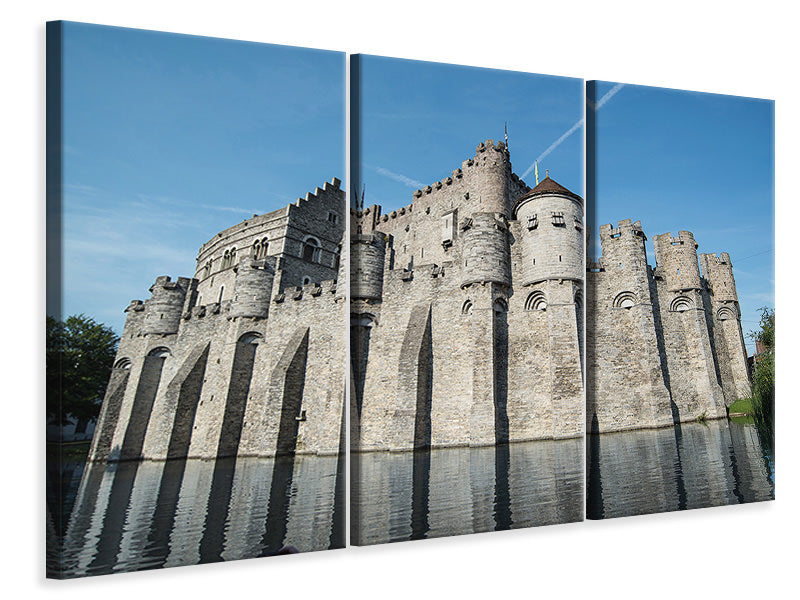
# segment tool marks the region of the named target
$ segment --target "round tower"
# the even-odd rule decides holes
[[[503,142],[495,143],[492,139],[484,141],[476,147],[476,154],[472,161],[472,165],[467,171],[471,189],[470,195],[474,195],[475,199],[479,201],[479,212],[490,212],[499,213],[508,218],[509,212],[509,178],[511,173],[509,152]]]
[[[658,271],[665,279],[669,291],[678,291],[696,289],[701,289],[701,283],[697,252],[697,244],[691,232],[687,231],[679,231],[677,238],[673,238],[670,233],[663,234],[654,236],[653,240]]]
[[[234,287],[233,298],[230,309],[230,317],[244,317],[267,318],[269,305],[274,276],[272,269],[263,261],[256,261],[246,257],[241,260],[236,269],[236,276]]]
[[[180,278],[174,282],[167,276],[159,276],[150,289],[151,297],[145,304],[145,314],[142,330],[143,334],[174,334],[178,332],[189,282],[188,278]]]
[[[584,236],[583,213],[583,199],[557,183],[548,176],[534,188],[516,201],[513,212],[520,225],[523,266],[522,271],[522,285],[528,285],[551,279],[559,279],[583,281]]]
[[[471,218],[466,221],[466,227],[463,232],[462,253],[463,267],[461,273],[461,287],[474,283],[494,282],[506,286],[510,286],[510,257],[508,237],[508,231],[504,216],[492,213],[474,213]]]
[[[351,299],[380,300],[382,296],[385,254],[386,250],[386,235],[376,231],[368,234],[353,235],[350,242],[351,254]]]
[[[735,284],[730,257],[728,253],[722,252],[718,258],[715,254],[701,254],[700,259],[703,266],[703,273],[705,278],[711,286],[713,300],[723,302],[738,302]]]

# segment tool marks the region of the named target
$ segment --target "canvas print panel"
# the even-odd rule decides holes
[[[584,204],[582,197],[582,80],[578,80],[358,55],[351,64],[353,131],[351,140],[355,205],[351,206],[351,332],[352,388],[350,409],[351,473],[351,542],[359,545],[577,521],[583,518],[583,369]]]
[[[60,211],[60,228],[50,228],[63,253],[63,281],[48,321],[52,400],[49,409],[48,576],[73,577],[344,547],[344,410],[346,347],[346,288],[337,285],[344,225],[344,56],[339,53],[68,23],[51,23],[54,58],[61,63],[60,117],[61,145],[56,150],[63,172],[51,185],[50,206]]]
[[[587,277],[587,516],[594,519],[774,499],[774,448],[773,444],[774,236],[773,102],[769,101],[591,81],[587,86],[589,222],[592,228]]]

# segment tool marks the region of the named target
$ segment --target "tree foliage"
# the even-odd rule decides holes
[[[757,357],[754,367],[752,387],[752,399],[754,419],[759,429],[771,438],[774,424],[775,378],[774,366],[775,338],[775,310],[764,306],[761,311],[760,329],[750,335],[762,344],[763,350]]]
[[[71,316],[62,322],[47,316],[46,331],[46,374],[47,414],[48,422],[64,425],[70,417],[79,421],[92,419],[98,416],[100,408],[112,367],[119,338],[111,328],[81,314]]]

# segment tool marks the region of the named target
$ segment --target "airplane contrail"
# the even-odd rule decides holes
[[[584,118],[581,118],[568,130],[547,148],[530,166],[521,177],[524,179],[535,167],[536,163],[540,162],[552,152],[572,134],[580,128],[584,123]],[[611,99],[625,84],[617,83],[614,87],[605,94],[596,104],[593,109],[596,111]]]
[[[421,189],[425,184],[401,174],[395,173],[382,167],[371,167],[378,173],[395,181],[403,184],[411,188]]]

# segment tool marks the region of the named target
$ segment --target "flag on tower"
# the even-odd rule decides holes
[[[539,182],[538,167],[538,161],[535,161],[535,176],[536,184],[537,186]]]

